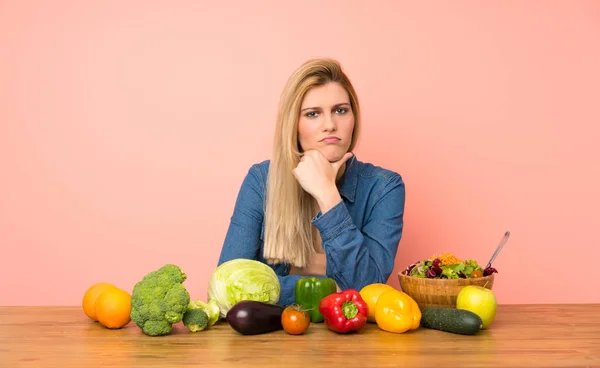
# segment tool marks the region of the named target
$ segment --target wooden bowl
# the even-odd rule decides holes
[[[400,284],[402,291],[412,297],[417,303],[421,310],[430,307],[456,308],[456,302],[458,294],[464,286],[473,285],[485,287],[491,290],[494,282],[494,273],[485,277],[458,279],[436,279],[422,278],[407,276],[404,270],[398,274]]]

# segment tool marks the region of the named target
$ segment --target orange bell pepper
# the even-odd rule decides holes
[[[407,331],[417,329],[420,325],[421,315],[421,311],[414,299],[404,292],[395,289],[384,292],[377,301],[376,306],[375,319],[378,327],[385,331],[396,333],[403,333]]]

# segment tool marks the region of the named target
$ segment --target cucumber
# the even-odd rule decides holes
[[[452,308],[432,308],[424,308],[422,312],[421,325],[426,328],[429,328],[457,334],[470,335],[476,334],[482,327],[482,320],[478,315],[470,311]]]

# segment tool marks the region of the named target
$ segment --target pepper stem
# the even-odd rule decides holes
[[[342,306],[342,311],[345,316],[347,319],[351,319],[355,317],[358,313],[358,309],[354,302],[349,301],[345,301]]]

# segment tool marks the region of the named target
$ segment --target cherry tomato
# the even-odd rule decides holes
[[[483,273],[479,270],[475,270],[471,272],[470,277],[471,278],[483,277]]]
[[[290,334],[295,335],[303,334],[308,328],[310,324],[310,317],[305,310],[298,306],[289,306],[284,309],[282,315],[281,320],[283,328],[286,332]]]

